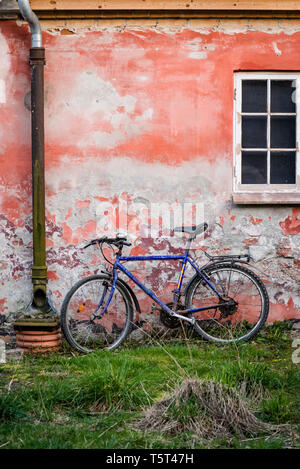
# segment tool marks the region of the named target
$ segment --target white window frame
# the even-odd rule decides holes
[[[233,202],[242,204],[253,203],[265,204],[272,203],[300,203],[300,157],[299,150],[300,128],[300,72],[235,72],[234,77],[234,145],[233,151],[234,155],[233,182]],[[270,80],[274,79],[279,80],[295,80],[296,88],[295,94],[296,108],[296,184],[242,184],[241,179],[242,137],[241,133],[242,125],[242,114],[241,110],[242,100],[242,81],[247,79],[260,80],[268,80],[268,104],[270,101]],[[270,118],[270,109],[268,109],[268,122]],[[270,160],[268,156],[268,173],[269,171]],[[270,151],[270,147],[266,150]]]

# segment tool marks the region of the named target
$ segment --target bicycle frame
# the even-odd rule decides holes
[[[195,320],[194,318],[189,318],[173,311],[163,302],[158,298],[152,290],[150,290],[125,267],[121,262],[156,261],[165,260],[182,261],[182,266],[178,282],[177,287],[174,291],[174,298],[175,308],[179,299],[185,271],[188,262],[198,274],[218,297],[223,302],[216,304],[204,307],[183,310],[179,310],[182,314],[187,313],[193,313],[206,310],[219,308],[222,305],[227,305],[229,304],[217,290],[209,281],[201,270],[200,271],[189,256],[189,246],[188,246],[184,255],[145,256],[123,256],[118,252],[113,267],[113,282],[109,297],[101,313],[97,316],[96,314],[101,307],[107,292],[108,286],[105,287],[100,301],[93,316],[98,318],[103,316],[107,309],[113,296],[116,286],[118,278],[118,271],[120,270],[140,288],[165,311],[170,315],[194,324]]]

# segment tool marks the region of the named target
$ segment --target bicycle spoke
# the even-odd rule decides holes
[[[231,269],[230,271],[228,283],[227,291],[226,296],[230,295],[229,294],[230,283],[232,271]]]
[[[221,283],[221,289],[224,297],[226,295],[224,286],[222,280],[221,280],[218,272],[217,271],[217,276],[219,279]]]

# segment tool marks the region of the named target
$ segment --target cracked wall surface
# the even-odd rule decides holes
[[[165,236],[164,223],[159,214],[149,214],[149,206],[188,206],[191,217],[196,206],[200,206],[210,227],[204,238],[200,236],[194,246],[193,254],[200,262],[205,262],[204,250],[213,253],[250,252],[254,267],[266,282],[271,302],[269,321],[300,317],[299,269],[300,263],[300,209],[292,206],[239,206],[232,203],[233,125],[233,73],[237,70],[295,70],[299,61],[300,23],[266,22],[262,25],[237,21],[211,23],[198,20],[182,23],[131,24],[89,24],[43,23],[47,64],[45,71],[45,140],[48,289],[50,297],[59,312],[65,293],[77,279],[101,269],[101,260],[96,250],[82,250],[82,241],[106,234],[114,234],[124,228],[134,245],[125,251],[134,255],[174,253],[182,253],[183,239]],[[30,40],[27,26],[20,22],[2,21],[0,25],[0,213],[0,296],[1,314],[8,315],[25,309],[31,299],[32,234],[31,213],[31,176],[30,113],[28,109],[28,93],[30,89],[28,55]],[[141,263],[128,266],[164,299],[169,301],[171,291],[176,285],[178,263]],[[137,291],[144,317],[148,317],[151,302]],[[154,231],[148,236],[149,223]]]

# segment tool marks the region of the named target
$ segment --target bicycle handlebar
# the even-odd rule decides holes
[[[126,238],[122,237],[110,238],[106,237],[102,237],[102,238],[95,239],[90,241],[85,247],[84,245],[84,249],[92,245],[105,243],[114,245],[117,247],[123,246],[123,245],[127,246],[131,246],[132,243],[128,242]]]

